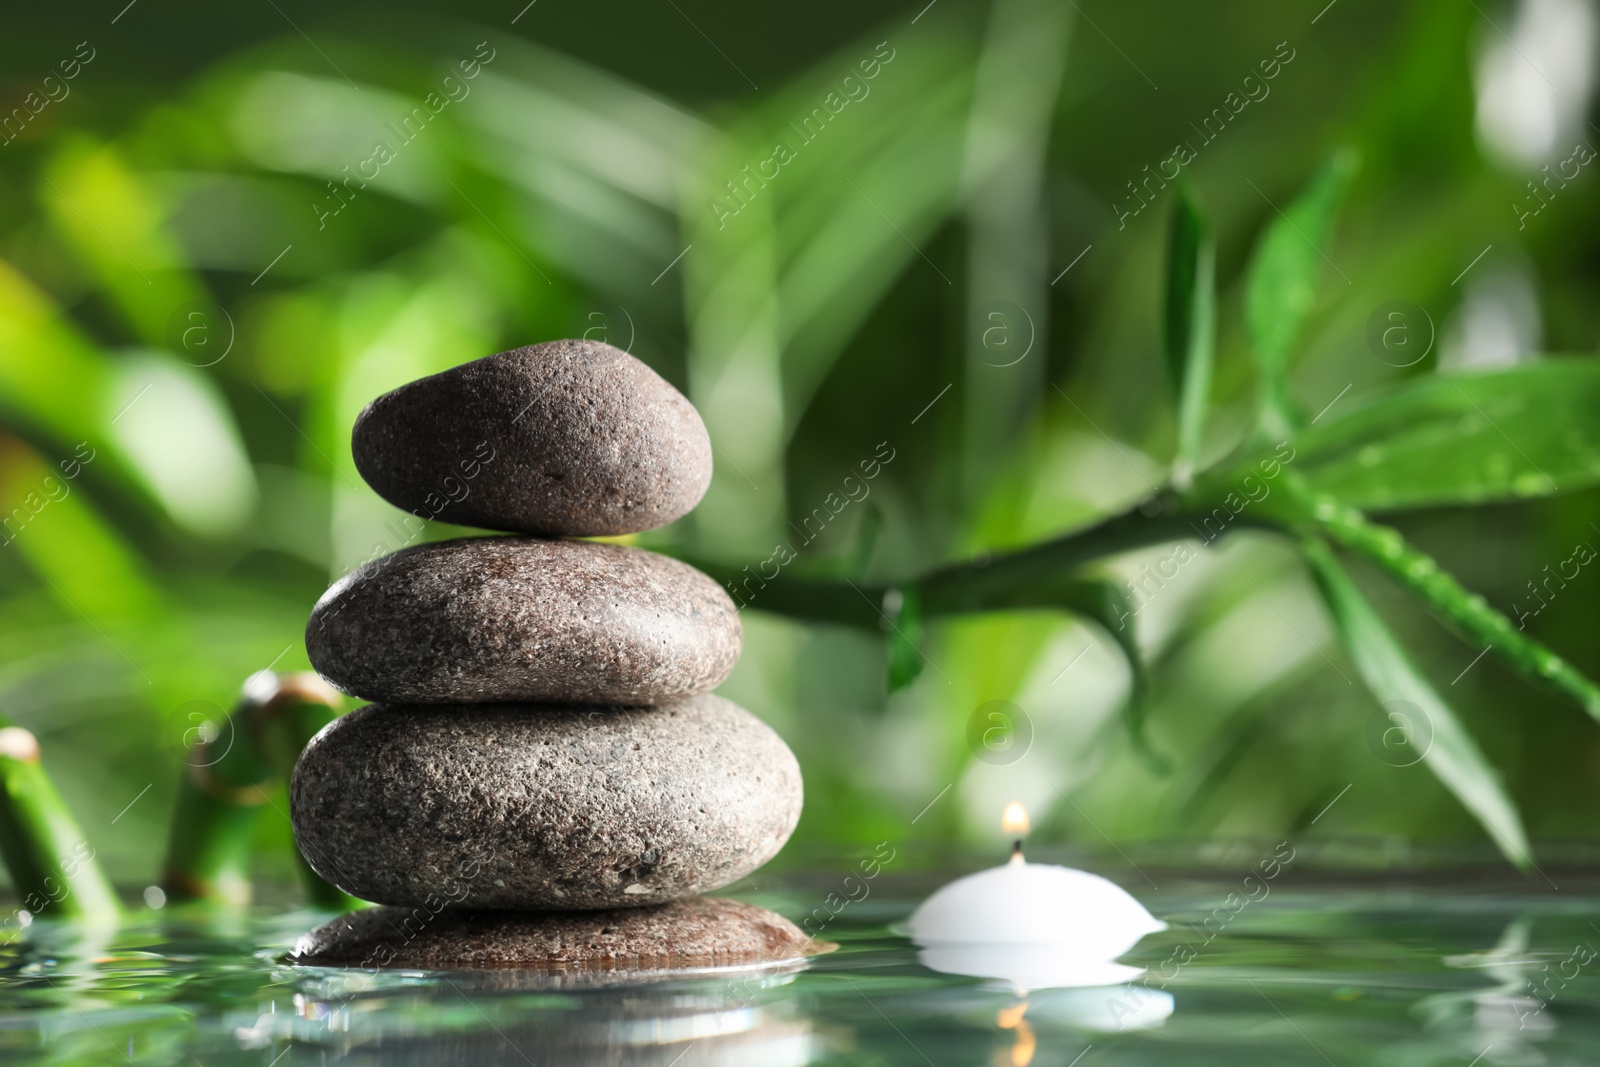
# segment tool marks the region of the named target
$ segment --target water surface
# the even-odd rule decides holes
[[[589,988],[544,988],[515,974],[352,973],[289,967],[276,961],[298,935],[325,916],[266,908],[230,918],[147,910],[117,931],[94,936],[37,922],[0,952],[0,1062],[20,1064],[424,1064],[521,1065],[974,1064],[1192,1064],[1429,1065],[1590,1064],[1600,1057],[1600,897],[1594,884],[1479,883],[1437,875],[1426,885],[1336,884],[1304,878],[1294,886],[1163,875],[1157,890],[1135,878],[1120,880],[1172,928],[1146,939],[1124,961],[1147,968],[1142,979],[1112,987],[1019,991],[1003,983],[937,973],[894,928],[938,880],[876,884],[870,897],[844,906],[821,933],[841,947],[794,972],[731,972]],[[741,895],[799,920],[827,897],[826,881],[789,880],[786,888]]]

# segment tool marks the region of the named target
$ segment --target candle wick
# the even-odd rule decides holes
[[[1010,858],[1010,862],[1014,864],[1019,864],[1025,862],[1023,851],[1023,841],[1019,839],[1014,842]]]

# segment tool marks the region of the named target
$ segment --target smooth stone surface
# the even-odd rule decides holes
[[[606,344],[579,340],[560,340],[502,352],[408,384],[372,400],[355,422],[351,445],[358,472],[386,501],[425,518],[497,530],[552,535],[615,535],[653,529],[683,516],[698,503],[709,485],[713,462],[710,441],[700,417],[687,399],[640,360]]]
[[[428,544],[402,550],[340,580],[318,601],[306,629],[306,645],[312,665],[334,686],[368,700],[405,703],[548,701],[627,705],[656,704],[710,690],[730,673],[741,651],[742,627],[733,601],[710,577],[670,557],[621,545],[511,537],[483,537]]]
[[[655,708],[587,708],[569,705],[368,705],[334,721],[310,742],[296,767],[291,784],[291,818],[300,851],[319,874],[358,898],[384,904],[511,909],[583,909],[650,905],[714,890],[746,876],[778,852],[797,823],[803,798],[799,766],[780,737],[744,709],[710,694]]]
[[[780,915],[753,905],[721,898],[694,897],[654,907],[580,912],[529,912],[383,907],[350,912],[300,937],[287,960],[309,965],[446,969],[505,968],[610,970],[625,969],[660,970],[732,966],[796,960],[829,947],[817,944]]]

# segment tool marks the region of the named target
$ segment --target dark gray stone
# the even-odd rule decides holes
[[[797,960],[832,947],[814,942],[782,916],[750,904],[719,898],[694,897],[657,906],[582,912],[489,911],[422,907],[379,907],[350,912],[300,937],[287,960],[297,964],[370,968],[395,967],[438,969],[513,968],[572,971],[675,970]]]
[[[393,905],[556,910],[642,906],[715,890],[750,874],[779,850],[796,825],[802,803],[801,775],[791,751],[769,727],[733,703],[709,694],[654,708],[586,708],[569,705],[369,705],[331,723],[309,743],[293,774],[290,800],[295,839],[311,866],[327,880],[361,899]]]
[[[644,363],[606,344],[580,340],[560,340],[499,353],[408,384],[372,400],[354,424],[352,451],[360,475],[388,502],[425,518],[498,530],[550,535],[614,535],[653,529],[685,515],[703,497],[712,473],[712,451],[705,427],[690,402]]]
[[[730,597],[708,576],[669,557],[621,545],[511,537],[482,537],[417,546],[383,558],[339,581],[317,603],[306,629],[306,645],[312,665],[334,686],[364,699],[402,703],[526,701],[636,705],[660,703],[712,689],[730,673],[740,653],[743,628]]]

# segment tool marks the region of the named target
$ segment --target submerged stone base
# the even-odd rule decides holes
[[[443,969],[513,968],[552,971],[663,971],[798,961],[834,947],[815,942],[782,916],[754,905],[721,898],[695,897],[652,907],[583,912],[527,912],[445,909],[433,914],[427,908],[376,907],[348,913],[302,936],[286,959],[289,963],[337,967]]]

